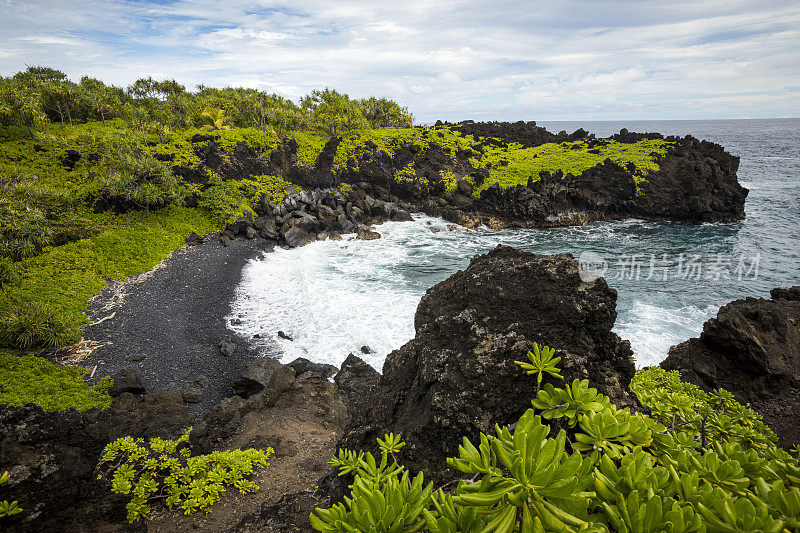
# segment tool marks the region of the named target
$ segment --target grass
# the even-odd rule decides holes
[[[105,408],[110,406],[112,401],[108,391],[113,382],[108,377],[104,378],[94,386],[89,386],[84,380],[87,369],[80,367],[55,364],[42,358],[30,355],[21,356],[5,350],[0,350],[0,406],[17,406],[33,403],[40,406],[46,411],[58,411],[70,408],[83,412],[92,408]]]

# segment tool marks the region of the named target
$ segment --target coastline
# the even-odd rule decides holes
[[[216,234],[207,234],[202,244],[188,245],[173,252],[169,258],[148,273],[108,286],[92,302],[87,313],[92,324],[86,328],[83,339],[100,345],[79,364],[90,369],[96,366],[95,379],[129,368],[140,374],[148,394],[177,389],[201,389],[202,401],[186,405],[193,414],[200,414],[233,393],[231,383],[237,371],[249,360],[258,356],[242,345],[237,346],[233,354],[225,357],[220,351],[220,342],[233,333],[227,329],[226,321],[235,289],[241,278],[241,270],[248,261],[271,249],[271,245],[260,239],[234,239],[228,247],[222,246]],[[120,303],[120,291],[125,296]]]

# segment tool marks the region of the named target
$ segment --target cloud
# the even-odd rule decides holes
[[[124,86],[140,76],[173,77],[188,85],[242,85],[273,91],[295,99],[312,89],[329,86],[357,97],[376,95],[390,96],[407,105],[421,121],[471,119],[524,120],[702,118],[796,116],[800,70],[800,8],[795,1],[774,0],[639,2],[629,0],[537,2],[500,1],[493,3],[411,0],[403,4],[381,0],[366,3],[354,0],[286,2],[261,0],[85,0],[79,4],[62,0],[1,0],[5,15],[0,23],[0,73],[8,75],[30,64],[46,64],[63,70],[75,78],[87,73]]]

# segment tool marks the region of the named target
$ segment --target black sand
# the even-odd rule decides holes
[[[240,345],[231,357],[224,356],[219,349],[220,342],[231,333],[227,328],[225,317],[230,313],[230,305],[244,265],[269,247],[261,241],[237,239],[224,248],[216,237],[209,235],[204,244],[185,247],[176,251],[163,264],[147,274],[107,288],[90,304],[89,315],[91,325],[86,328],[84,339],[103,344],[81,363],[89,368],[96,366],[94,381],[128,367],[139,372],[148,393],[177,389],[200,388],[203,393],[203,401],[189,408],[196,413],[205,410],[233,393],[231,383],[236,372],[255,354]],[[125,293],[123,302],[119,303],[119,292]]]

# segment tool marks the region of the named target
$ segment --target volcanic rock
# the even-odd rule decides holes
[[[372,449],[376,438],[388,432],[401,433],[408,444],[404,451],[404,463],[413,470],[423,470],[438,482],[454,475],[446,466],[445,458],[456,454],[463,435],[475,439],[480,431],[489,431],[495,423],[512,424],[529,406],[535,391],[535,378],[522,371],[513,361],[524,359],[534,342],[556,348],[565,382],[584,378],[619,406],[639,406],[627,387],[635,372],[630,345],[611,332],[616,318],[616,292],[601,278],[586,283],[580,279],[578,262],[569,254],[541,257],[500,245],[487,255],[475,256],[468,267],[428,290],[420,302],[415,317],[416,338],[387,356],[380,380],[364,400],[341,444],[346,447]]]
[[[353,354],[348,355],[334,379],[337,386],[344,394],[347,399],[351,414],[356,411],[372,389],[380,379],[380,374],[371,366],[358,357]]]
[[[680,371],[683,379],[708,390],[722,387],[731,392],[740,403],[747,404],[762,415],[766,424],[779,435],[779,444],[787,448],[800,443],[800,427],[797,423],[800,413],[800,285],[789,289],[773,289],[771,299],[749,298],[734,301],[721,307],[716,317],[707,321],[699,338],[693,338],[671,348],[668,356],[660,365],[663,369]]]

